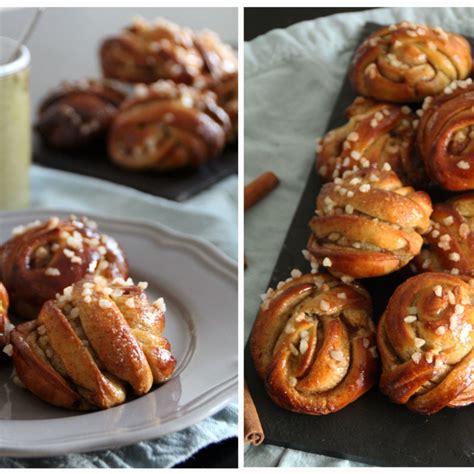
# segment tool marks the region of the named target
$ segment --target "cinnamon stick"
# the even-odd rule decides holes
[[[244,193],[244,211],[250,208],[262,199],[269,193],[278,185],[280,181],[278,177],[271,171],[267,171],[248,184],[245,188]]]
[[[244,443],[250,443],[255,446],[260,445],[264,439],[264,433],[257,411],[246,382],[244,382]]]

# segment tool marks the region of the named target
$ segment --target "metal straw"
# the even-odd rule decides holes
[[[23,33],[20,37],[12,53],[7,62],[7,63],[12,62],[17,55],[22,45],[26,43],[34,29],[40,17],[44,10],[45,9],[41,7],[36,9],[34,17],[32,19]]]

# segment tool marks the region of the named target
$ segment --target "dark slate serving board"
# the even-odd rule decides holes
[[[172,172],[160,173],[151,171],[139,172],[124,170],[116,166],[108,160],[105,147],[96,146],[86,150],[72,152],[59,151],[45,145],[35,133],[33,159],[35,163],[48,167],[102,179],[131,187],[150,194],[181,202],[186,200],[211,186],[229,175],[237,174],[238,166],[238,147],[237,143],[228,145],[224,150],[222,155],[194,170],[177,170]]]
[[[245,377],[258,411],[265,434],[265,443],[382,466],[474,466],[474,406],[458,409],[446,409],[430,417],[414,414],[404,407],[392,403],[375,388],[340,412],[324,416],[312,416],[293,413],[280,408],[272,402],[266,393],[262,381],[256,374],[247,344],[245,352]],[[313,166],[308,171],[309,177],[289,229],[269,283],[272,288],[280,281],[286,279],[293,268],[306,269],[308,265],[301,253],[301,249],[305,248],[309,234],[308,222],[314,211],[316,198],[321,185]],[[411,274],[407,268],[385,277],[367,279],[361,282],[372,295],[374,306],[374,320],[378,320],[395,288]],[[354,98],[355,94],[346,78],[329,122],[328,131],[345,123],[344,111]],[[380,26],[368,23],[363,30],[362,38]],[[447,193],[437,192],[430,194],[434,201],[448,198]],[[474,48],[474,39],[469,40]]]

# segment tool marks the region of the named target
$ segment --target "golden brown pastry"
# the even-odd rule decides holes
[[[421,249],[423,240],[420,234],[425,232],[429,226],[429,218],[432,211],[431,200],[427,194],[404,185],[386,162],[381,171],[375,167],[365,168],[342,179],[337,177],[335,182],[324,184],[318,197],[316,214],[309,223],[312,233],[308,243],[308,249],[318,264],[322,264],[328,271],[337,276],[348,276],[354,278],[374,277],[390,273],[406,265]]]
[[[238,62],[236,52],[228,45],[224,44],[214,32],[207,30],[197,34],[195,42],[203,57],[206,67],[206,72],[195,81],[194,85],[201,89],[208,89],[214,92],[217,96],[217,102],[227,113],[231,119],[232,127],[232,133],[229,140],[236,140],[238,131]]]
[[[37,319],[20,325],[11,334],[11,343],[13,347],[13,359],[17,375],[26,388],[47,402],[57,406],[78,410],[110,408],[125,401],[129,386],[135,395],[143,395],[149,392],[153,384],[162,383],[171,378],[176,362],[170,351],[170,344],[162,335],[165,322],[165,306],[162,298],[150,305],[143,290],[147,286],[144,282],[135,286],[132,281],[119,278],[109,282],[102,277],[90,277],[64,289],[56,298],[45,303]]]
[[[434,204],[430,227],[424,236],[424,245],[420,254],[414,258],[414,262],[418,271],[428,271],[432,272],[445,271],[457,275],[465,275],[474,276],[474,194],[471,193],[455,197],[445,202]]]
[[[53,216],[46,222],[37,221],[14,229],[12,238],[0,247],[0,278],[8,290],[13,310],[22,318],[35,318],[44,302],[52,298],[64,288],[88,275],[99,275],[109,278],[121,277],[125,278],[129,275],[125,255],[114,239],[98,232],[96,223],[86,218],[78,219],[73,215],[69,219],[63,220]]]
[[[106,39],[102,44],[100,50],[100,57],[103,75],[108,78],[112,78],[127,82],[140,83],[152,83],[160,79],[169,79],[179,83],[192,84],[202,73],[205,67],[205,63],[200,52],[194,42],[194,35],[192,31],[160,18],[151,23],[139,17],[134,20],[133,24],[116,35]]]
[[[380,382],[380,389],[395,403],[404,404],[411,410],[426,415],[432,414],[446,407],[457,407],[467,405],[474,401],[474,335],[473,331],[474,319],[474,288],[461,278],[443,273],[424,273],[409,279],[397,288],[379,322],[377,332],[377,342],[382,361],[383,370]]]
[[[415,162],[413,151],[415,136],[416,117],[409,107],[378,102],[358,96],[346,111],[346,115],[349,120],[346,124],[328,132],[317,145],[317,160],[316,164],[320,175],[325,182],[342,176],[345,171],[360,168],[369,167],[372,163],[382,167],[384,163],[388,163],[404,182],[414,182],[421,181],[422,177],[419,164]]]
[[[38,111],[37,129],[45,142],[49,145],[57,148],[70,149],[86,146],[100,139],[104,139],[112,121],[116,114],[119,106],[126,95],[110,81],[102,80],[83,79],[83,80],[63,83],[46,97],[41,104]]]
[[[200,32],[196,33],[194,42],[201,54],[205,65],[204,77],[209,76],[216,81],[233,74],[237,72],[238,68],[238,62],[235,50],[230,45],[224,44],[215,32],[209,30],[205,30]]]
[[[445,88],[443,93],[433,98],[429,97],[425,99],[422,110],[418,111],[421,117],[417,133],[417,143],[420,154],[424,161],[426,169],[431,178],[444,188],[452,191],[474,189],[474,86],[470,78],[464,81],[458,81]]]
[[[113,162],[122,167],[135,170],[153,169],[161,171],[186,167],[195,167],[219,155],[225,144],[227,135],[231,133],[231,123],[228,115],[216,102],[213,92],[200,91],[181,84],[177,85],[170,81],[158,81],[149,87],[142,85],[136,87],[135,94],[123,104],[111,128],[108,141],[109,154]]]
[[[201,89],[213,91],[216,95],[218,105],[221,106],[228,115],[231,123],[231,131],[227,136],[227,140],[230,142],[237,140],[238,130],[238,72],[236,71],[220,77],[217,81],[211,79],[202,83],[203,85]]]
[[[8,311],[9,301],[7,292],[3,284],[0,281],[0,351],[8,342],[8,337],[10,330],[11,325],[9,321],[8,315]]]
[[[405,21],[398,24],[382,28],[370,35],[358,48],[352,62],[350,74],[350,79],[355,90],[361,95],[383,101],[403,103],[422,101],[425,97],[438,94],[453,81],[465,79],[470,74],[472,67],[471,49],[466,39],[459,35],[445,32],[439,27],[435,28]]]
[[[206,30],[197,33],[160,18],[150,22],[142,18],[136,18],[132,25],[117,35],[106,39],[101,46],[100,55],[104,76],[128,82],[141,83],[152,83],[162,79],[168,79],[178,83],[193,84],[200,79],[210,77],[214,79],[218,79],[237,71],[237,59],[235,51],[228,45],[222,42],[216,33]]]
[[[346,284],[327,274],[302,274],[297,270],[293,270],[291,278],[279,284],[276,290],[269,289],[254,325],[250,340],[251,353],[257,372],[265,382],[267,392],[274,402],[285,409],[306,414],[321,415],[340,410],[361,396],[373,386],[376,380],[376,365],[375,329],[371,319],[371,301],[368,293],[358,285]]]

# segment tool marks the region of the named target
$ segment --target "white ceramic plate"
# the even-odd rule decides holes
[[[0,357],[0,456],[43,456],[109,448],[153,438],[188,427],[224,407],[237,393],[237,334],[238,330],[237,265],[213,246],[201,240],[171,230],[161,225],[101,218],[88,215],[99,224],[99,229],[117,239],[128,257],[131,276],[135,281],[149,281],[147,292],[151,300],[164,295],[167,306],[165,336],[170,340],[173,352],[178,362],[175,376],[168,382],[145,396],[111,409],[92,413],[80,414],[53,407],[43,402],[27,391],[16,386],[11,382],[12,365],[8,357]],[[38,219],[43,220],[52,215],[67,216],[65,212],[29,210],[31,211],[0,213],[0,243],[9,238],[13,227]]]

